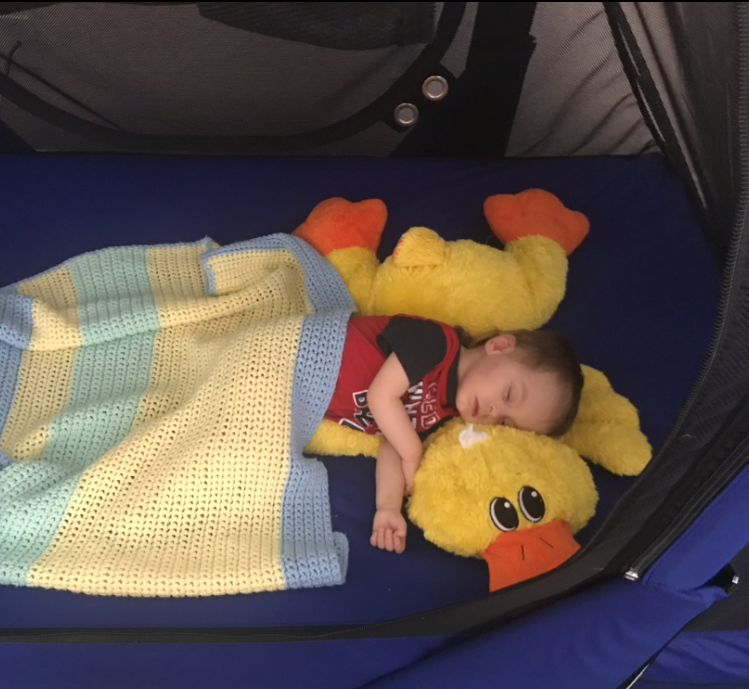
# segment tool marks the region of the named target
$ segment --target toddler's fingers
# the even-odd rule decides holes
[[[393,533],[392,529],[385,529],[385,546],[387,550],[392,552],[394,548],[393,541]]]
[[[395,552],[399,554],[403,553],[405,549],[405,537],[400,535],[396,533],[394,537],[394,544]]]

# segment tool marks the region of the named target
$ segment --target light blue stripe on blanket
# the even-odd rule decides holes
[[[295,435],[291,440],[291,464],[289,477],[284,496],[282,564],[288,587],[319,586],[344,583],[348,561],[348,542],[344,534],[332,531],[327,468],[318,460],[303,457],[302,450],[312,437],[320,424],[333,393],[339,370],[349,317],[355,308],[341,277],[332,265],[301,239],[284,235],[278,237],[279,241],[294,240],[291,250],[304,269],[307,280],[308,296],[316,311],[331,314],[326,317],[312,316],[306,318],[302,329],[292,391],[292,426]],[[305,515],[293,507],[300,504],[311,506]],[[307,500],[300,500],[299,494],[305,490],[310,494]]]
[[[307,295],[317,312],[340,308],[353,312],[355,308],[343,281],[338,272],[327,259],[323,257],[306,242],[298,237],[287,234],[278,233],[264,237],[256,238],[236,243],[201,255],[200,260],[203,265],[206,277],[208,294],[215,294],[215,280],[212,269],[208,262],[213,257],[228,253],[255,251],[274,251],[287,250],[297,259],[303,270]]]
[[[292,392],[292,426],[294,433],[290,443],[291,463],[287,484],[284,494],[283,515],[282,565],[288,588],[341,584],[345,581],[348,558],[348,542],[343,534],[332,531],[327,470],[320,460],[305,458],[301,452],[321,422],[332,395],[339,370],[349,313],[341,313],[325,316],[308,316],[303,325],[295,368]],[[313,357],[304,356],[306,352],[315,352]],[[320,348],[319,342],[326,342],[326,347]],[[300,505],[306,506],[306,510],[299,510]]]
[[[32,329],[32,299],[18,294],[14,285],[0,289],[0,435],[5,426],[12,404],[23,352],[29,346]],[[10,473],[14,468],[10,459],[5,453],[0,451],[0,470],[4,470],[2,474],[4,480],[10,477]],[[5,539],[0,537],[0,575],[5,581],[5,571],[8,566]],[[0,514],[0,534],[5,530],[4,509]],[[0,489],[0,506],[6,503],[8,496]],[[25,583],[25,579],[16,583]]]
[[[18,294],[15,286],[11,285],[0,289],[0,435],[4,428],[11,408],[23,351],[29,347],[32,331],[32,308],[33,300],[29,297]],[[3,466],[3,453],[0,451],[0,470]]]
[[[76,353],[67,404],[62,413],[50,422],[48,440],[38,460],[11,464],[3,473],[4,495],[0,495],[0,576],[4,582],[26,585],[32,567],[48,548],[85,470],[129,433],[138,410],[141,397],[149,381],[154,340],[158,326],[158,314],[152,297],[145,259],[145,248],[127,247],[92,252],[67,262],[81,306],[78,310],[84,346]],[[120,300],[122,284],[136,297],[130,300]]]

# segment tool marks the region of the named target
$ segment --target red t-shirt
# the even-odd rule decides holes
[[[370,384],[390,353],[395,353],[406,373],[410,386],[402,399],[415,430],[420,433],[430,430],[443,419],[457,415],[455,400],[457,385],[457,366],[460,347],[458,335],[453,328],[439,322],[415,317],[398,315],[393,317],[383,316],[354,318],[349,321],[339,374],[334,393],[325,417],[349,428],[376,435],[379,430],[368,408],[367,395]]]

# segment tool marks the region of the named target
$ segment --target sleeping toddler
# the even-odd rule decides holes
[[[563,435],[571,426],[577,413],[583,382],[581,367],[569,342],[562,335],[546,330],[501,332],[474,342],[459,329],[425,318],[400,315],[353,318],[349,321],[338,380],[325,417],[347,427],[383,437],[376,464],[376,510],[370,544],[399,554],[405,550],[406,522],[402,514],[403,497],[412,490],[413,477],[420,464],[423,452],[421,435],[434,430],[441,421],[458,415],[468,423],[506,426],[555,437]]]

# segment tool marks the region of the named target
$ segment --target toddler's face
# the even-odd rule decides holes
[[[488,341],[481,356],[475,358],[459,381],[456,398],[457,409],[464,422],[493,425],[504,425],[541,434],[548,434],[556,421],[566,400],[567,392],[555,373],[534,370],[523,363],[522,354],[514,345],[514,336],[502,335]]]

